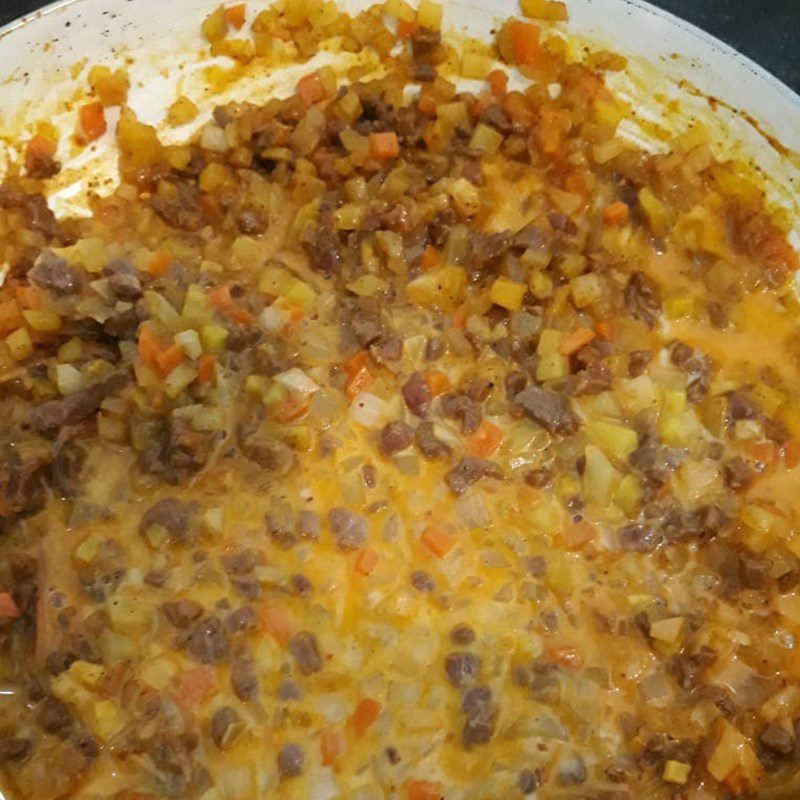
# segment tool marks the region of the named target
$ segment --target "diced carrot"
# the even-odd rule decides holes
[[[489,107],[497,103],[497,99],[489,92],[480,92],[472,106],[471,109],[472,116],[476,119],[480,118]]]
[[[23,318],[16,300],[13,299],[0,303],[0,333],[5,334],[14,330],[22,326],[23,322]]]
[[[425,382],[430,390],[433,397],[436,397],[446,393],[452,388],[449,380],[443,372],[439,371],[427,371],[423,377]]]
[[[50,166],[55,155],[57,147],[56,142],[40,134],[35,134],[28,142],[25,149],[24,160],[27,173],[34,173],[38,171],[45,165]]]
[[[237,4],[226,8],[224,13],[227,21],[232,27],[238,30],[244,26],[246,5],[244,4]]]
[[[570,520],[565,525],[561,535],[567,548],[573,550],[579,549],[595,538],[595,530],[593,526],[584,520],[577,522]]]
[[[199,666],[183,670],[178,677],[176,692],[177,699],[182,706],[187,709],[194,709],[205,701],[214,691],[216,687],[216,669],[209,666]]]
[[[208,297],[211,304],[216,310],[233,321],[242,324],[248,325],[253,323],[254,319],[253,315],[246,309],[236,304],[231,295],[230,288],[227,284],[222,284],[208,290]]]
[[[221,203],[218,195],[206,192],[202,192],[200,198],[199,203],[203,213],[209,220],[216,220],[221,218],[223,211]]]
[[[226,310],[225,315],[232,321],[244,325],[253,325],[255,318],[252,313],[245,308],[239,305],[234,304]]]
[[[175,343],[160,352],[156,358],[156,363],[160,372],[163,376],[167,375],[183,361],[184,356],[180,346]]]
[[[102,103],[98,101],[83,106],[79,109],[78,116],[78,124],[76,130],[76,137],[80,143],[85,144],[97,139],[105,133],[107,129],[107,124]]]
[[[305,312],[304,308],[298,304],[291,303],[282,301],[280,307],[288,314],[290,322],[296,323],[303,319]]]
[[[148,327],[143,327],[139,334],[138,347],[139,356],[144,364],[155,371],[159,371],[158,359],[164,348],[162,343],[157,335]]]
[[[296,89],[298,95],[305,106],[309,107],[321,101],[325,95],[324,89],[318,73],[315,72],[304,76],[298,81]]]
[[[396,133],[391,131],[371,133],[369,139],[371,156],[378,160],[387,160],[398,157],[400,150],[399,143]]]
[[[397,20],[397,38],[401,40],[410,40],[417,28],[417,24],[415,21]]]
[[[540,117],[536,132],[539,143],[544,153],[553,156],[558,155],[563,148],[565,137],[564,119],[562,113],[547,105],[543,105],[540,111]]]
[[[451,315],[451,324],[454,329],[463,329],[466,323],[467,311],[465,305],[461,305],[454,309]]]
[[[800,462],[800,444],[796,439],[792,439],[784,445],[784,462],[787,469],[794,469]]]
[[[426,270],[436,267],[440,261],[440,253],[434,246],[428,245],[422,253],[420,263],[421,267]]]
[[[492,94],[498,98],[504,98],[507,92],[508,76],[506,72],[500,69],[495,69],[490,72],[487,78]]]
[[[367,351],[363,350],[358,352],[348,359],[343,364],[343,368],[349,382],[357,375],[363,369],[369,369],[371,365],[371,360]]]
[[[285,423],[301,418],[309,411],[309,403],[305,396],[297,392],[290,391],[283,400],[270,409],[270,414],[275,421]]]
[[[578,328],[570,333],[562,339],[559,345],[559,352],[563,355],[571,355],[594,339],[596,335],[595,331],[588,328]]]
[[[603,220],[607,225],[614,226],[619,226],[625,224],[628,220],[628,207],[623,201],[616,201],[604,207],[603,214]]]
[[[535,120],[534,112],[528,99],[522,94],[516,91],[511,91],[504,97],[502,102],[503,108],[513,121],[517,122],[526,127],[531,127]]]
[[[286,644],[293,634],[294,625],[292,620],[286,611],[281,606],[268,606],[261,612],[261,621],[266,631],[277,641],[281,644]]]
[[[421,780],[409,780],[405,785],[405,792],[406,800],[442,800],[443,796],[443,787],[441,783],[433,781]]]
[[[198,360],[197,368],[198,372],[198,382],[201,384],[213,384],[216,376],[216,366],[215,357],[210,354],[202,354]]]
[[[437,102],[433,94],[429,89],[430,84],[427,84],[421,89],[418,100],[418,108],[420,112],[429,116],[436,116]]]
[[[437,557],[444,557],[451,549],[455,543],[454,537],[449,534],[440,526],[436,524],[430,524],[423,532],[421,538],[422,543],[431,554]]]
[[[468,455],[484,458],[490,457],[497,449],[502,441],[503,436],[502,431],[498,426],[483,418],[477,430],[466,439],[465,450]]]
[[[531,65],[536,64],[541,54],[540,35],[540,29],[534,25],[513,19],[510,23],[510,31],[513,56],[515,63]]]
[[[320,745],[322,764],[326,766],[336,766],[339,759],[343,754],[345,749],[345,743],[344,738],[341,733],[332,729],[326,729],[321,732]]]
[[[14,286],[15,296],[20,307],[24,309],[35,310],[41,310],[45,305],[48,298],[45,290],[35,285],[20,285],[18,284]]]
[[[564,190],[573,194],[586,195],[588,194],[588,189],[585,174],[578,170],[573,170],[564,178]]]
[[[230,288],[226,283],[207,289],[207,294],[210,304],[217,310],[223,312],[227,311],[233,304],[233,300],[230,292]]]
[[[9,592],[0,592],[0,621],[7,621],[16,619],[20,616],[20,612],[14,600]]]
[[[374,382],[374,378],[372,374],[366,367],[362,367],[346,384],[346,395],[349,402],[353,400],[359,392],[367,390]]]
[[[736,797],[744,794],[747,789],[747,782],[743,769],[740,765],[736,765],[728,775],[722,780],[722,784],[730,795]]]
[[[769,441],[756,442],[750,441],[746,441],[742,443],[742,447],[748,459],[760,465],[759,470],[762,474],[769,471],[773,467],[778,455],[777,447],[773,442]]]
[[[614,327],[613,322],[606,320],[596,323],[595,329],[597,336],[602,339],[607,341],[613,338],[614,334]]]
[[[155,277],[161,277],[167,274],[171,263],[171,257],[168,251],[160,250],[154,253],[147,263],[145,268],[148,273]]]
[[[379,560],[377,553],[369,547],[365,547],[358,552],[355,561],[355,570],[360,574],[366,576],[372,573],[377,565]]]
[[[365,732],[374,722],[377,718],[380,712],[380,704],[375,700],[371,698],[365,698],[358,703],[350,719],[350,721],[357,736],[362,736]]]

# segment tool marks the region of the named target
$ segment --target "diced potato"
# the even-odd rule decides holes
[[[667,319],[671,320],[675,320],[693,316],[695,309],[695,303],[694,298],[685,294],[671,296],[665,299],[663,303],[664,314]]]
[[[655,621],[650,626],[649,631],[651,638],[670,644],[672,644],[678,641],[682,634],[684,626],[684,617],[674,617]]]
[[[622,153],[626,149],[625,144],[621,139],[613,138],[609,140],[592,146],[592,156],[595,162],[602,165],[607,163],[615,158]]]
[[[493,303],[511,311],[516,311],[521,307],[526,288],[524,284],[516,282],[502,276],[495,279],[490,290],[490,298]]]
[[[23,310],[23,316],[32,330],[39,332],[54,332],[60,330],[61,326],[61,320],[58,314],[52,310],[44,309],[34,310]]]
[[[168,124],[175,127],[189,123],[197,117],[199,112],[198,108],[194,102],[188,97],[181,95],[172,103],[168,110],[167,117]]]
[[[184,360],[168,374],[164,381],[164,387],[167,394],[170,398],[175,398],[197,378],[197,370],[194,365]]]
[[[630,518],[636,518],[643,494],[639,481],[634,476],[629,474],[623,477],[614,495],[614,503]]]
[[[626,413],[632,416],[641,411],[658,406],[660,397],[658,387],[649,375],[643,374],[635,378],[618,380],[615,390],[615,397]]]
[[[138,121],[134,112],[126,106],[121,113],[116,132],[121,156],[125,163],[133,168],[142,168],[158,161],[162,153],[162,147],[157,135],[155,128]]]
[[[70,677],[87,688],[91,689],[95,687],[103,676],[105,671],[101,665],[85,661],[79,660],[72,663],[68,670]]]
[[[417,22],[419,26],[434,30],[440,30],[443,12],[442,5],[428,0],[421,0],[417,10]]]
[[[668,390],[663,391],[662,403],[663,413],[669,415],[674,415],[683,412],[686,408],[686,397],[685,392],[678,390]]]
[[[537,365],[536,374],[536,379],[541,382],[560,379],[566,377],[569,373],[569,357],[559,353],[554,353],[541,356]]]
[[[91,87],[104,106],[117,106],[126,103],[129,86],[129,81],[126,71],[117,68],[113,73],[107,66],[95,66],[89,72],[88,78]]]
[[[205,351],[213,354],[221,352],[224,348],[228,333],[227,329],[218,324],[209,324],[203,326],[200,332],[201,340]]]
[[[371,274],[364,274],[347,284],[347,290],[356,295],[362,297],[374,296],[383,289],[385,285],[383,281],[375,275]]]
[[[83,388],[84,382],[81,372],[71,364],[64,363],[56,365],[56,383],[60,393],[64,396],[71,394]]]
[[[284,301],[293,305],[301,307],[308,314],[316,308],[317,300],[317,294],[311,285],[298,279],[294,279],[283,294]]]
[[[108,741],[114,734],[118,732],[125,723],[126,717],[120,706],[110,699],[97,700],[89,707],[88,722],[91,729],[102,741]]]
[[[573,278],[570,282],[570,293],[577,308],[586,308],[602,299],[604,293],[602,284],[598,276],[593,273],[587,273]]]
[[[101,543],[101,539],[93,533],[86,537],[83,541],[72,553],[74,559],[85,564],[91,563],[97,557]]]
[[[583,477],[584,494],[588,502],[603,507],[608,506],[611,502],[616,488],[622,477],[598,447],[590,444],[585,447],[585,456],[586,462]]]
[[[201,191],[206,192],[213,192],[233,185],[234,181],[233,176],[225,165],[215,161],[208,164],[203,170],[198,179],[198,184]]]
[[[335,227],[339,230],[346,230],[351,231],[360,229],[366,213],[366,206],[362,204],[348,203],[341,206],[333,212],[333,218]]]
[[[615,98],[610,99],[596,98],[594,101],[594,107],[596,118],[602,124],[615,130],[620,121],[630,114],[630,108],[623,102]]]
[[[399,20],[410,23],[414,22],[416,14],[413,7],[403,0],[385,0],[383,7],[386,13],[395,17]]]
[[[785,403],[787,399],[785,394],[763,383],[758,383],[752,390],[753,399],[757,402],[768,416],[772,416]]]
[[[663,202],[657,198],[649,188],[645,187],[638,192],[638,198],[640,205],[654,232],[659,235],[663,234],[667,229],[669,225],[669,214]]]
[[[201,25],[201,34],[208,42],[213,43],[221,40],[227,35],[228,29],[228,24],[224,8],[221,4],[207,16]]]
[[[116,592],[108,599],[107,608],[112,628],[117,632],[123,634],[133,634],[140,633],[150,626],[152,613],[146,602],[142,602],[142,598],[128,593],[123,589]],[[161,526],[151,526],[156,528]]]
[[[474,216],[480,211],[481,207],[480,193],[478,189],[475,185],[465,178],[461,177],[449,184],[447,191],[451,198],[456,211],[463,216],[469,217]]]
[[[723,781],[736,770],[740,770],[745,782],[752,781],[761,775],[761,767],[747,737],[731,724],[722,718],[719,722],[722,731],[717,744],[706,765],[709,772],[717,781]]]
[[[28,332],[25,328],[19,328],[4,339],[12,358],[16,361],[21,361],[31,356],[33,352],[33,343]]]
[[[184,354],[192,359],[198,359],[203,352],[203,349],[199,334],[193,329],[188,329],[175,335],[175,342],[181,349]]]
[[[638,446],[638,435],[633,429],[626,426],[599,420],[590,420],[585,423],[584,429],[587,435],[609,458],[621,461],[626,460],[629,455]]]
[[[532,272],[529,279],[529,284],[532,294],[538,299],[543,300],[552,296],[553,292],[553,283],[551,278],[543,272]]]
[[[687,782],[689,774],[691,770],[691,765],[686,763],[670,759],[665,762],[663,773],[663,781],[670,783],[674,783],[683,785]]]
[[[420,306],[431,309],[451,310],[460,303],[463,299],[466,288],[466,273],[457,266],[448,265],[425,273],[409,282],[406,287],[406,295],[410,301]]]
[[[562,336],[561,331],[547,328],[541,331],[540,337],[537,347],[537,354],[541,356],[547,356],[559,353]]]
[[[568,19],[566,4],[557,0],[520,0],[520,8],[523,16],[530,18],[551,21],[563,21]]]
[[[470,149],[479,150],[487,154],[493,154],[498,151],[503,141],[503,135],[495,129],[483,123],[479,123],[475,129],[469,143]]]
[[[199,284],[193,283],[188,286],[184,300],[183,306],[180,317],[182,325],[187,328],[199,328],[211,321],[211,313],[205,291]]]
[[[472,51],[467,50],[462,56],[461,74],[466,78],[484,80],[492,70],[494,66],[494,60],[487,55]]]
[[[255,44],[249,39],[238,38],[234,39],[222,39],[211,44],[211,54],[214,56],[225,56],[233,60],[243,64],[249,63],[255,57],[256,53]]]

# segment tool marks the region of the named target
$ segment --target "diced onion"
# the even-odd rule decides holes
[[[284,372],[276,375],[272,378],[286,388],[304,394],[312,394],[320,389],[319,385],[298,368],[292,368]]]
[[[64,396],[75,393],[83,387],[83,377],[79,370],[70,364],[59,364],[56,368],[56,380],[59,391]]]
[[[308,794],[309,800],[334,800],[340,796],[340,792],[331,770],[327,768],[319,768],[310,778],[308,790]]]
[[[215,122],[209,122],[201,129],[200,144],[203,149],[221,153],[228,151],[228,143],[223,129],[218,126]]]
[[[366,392],[360,392],[353,400],[349,410],[350,417],[356,422],[361,425],[368,428],[376,428],[383,422],[386,403],[385,401],[373,394]]]
[[[288,320],[288,313],[279,307],[273,305],[265,307],[259,318],[259,322],[261,326],[265,331],[274,333],[280,331],[284,326]]]

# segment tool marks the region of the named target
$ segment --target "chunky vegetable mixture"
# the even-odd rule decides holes
[[[323,46],[376,52],[382,76],[338,75],[328,66],[303,76],[286,99],[221,106],[188,144],[168,147],[126,107],[127,75],[99,66],[89,73],[95,98],[77,112],[75,142],[85,144],[104,134],[108,107],[118,105],[119,188],[85,219],[56,219],[46,203],[47,179],[59,172],[53,133],[43,126],[0,187],[0,447],[0,772],[9,798],[403,800],[536,798],[716,800],[740,796],[795,797],[800,790],[800,393],[800,327],[793,279],[799,260],[759,190],[734,163],[716,162],[702,129],[689,129],[661,155],[648,154],[615,133],[630,112],[604,85],[605,72],[625,68],[624,58],[598,51],[575,61],[554,22],[567,18],[562,2],[523,0],[523,17],[498,25],[494,47],[442,41],[440,7],[426,0],[415,10],[400,0],[348,17],[323,0],[302,0],[264,10],[250,21],[244,5],[217,9],[201,25],[213,53],[240,61],[309,58]],[[198,115],[192,100],[181,96],[168,111],[174,125]]]

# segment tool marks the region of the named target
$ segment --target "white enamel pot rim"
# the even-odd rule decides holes
[[[566,30],[580,38],[630,57],[629,75],[634,75],[637,65],[648,67],[622,87],[621,95],[647,118],[665,122],[665,98],[688,108],[676,130],[699,119],[712,133],[712,143],[721,145],[715,154],[745,159],[767,178],[769,200],[787,209],[795,231],[794,244],[800,243],[800,121],[800,97],[755,62],[695,26],[641,0],[566,0],[570,18]],[[160,124],[157,117],[174,97],[175,86],[155,85],[168,73],[178,71],[174,55],[178,48],[196,54],[202,45],[198,33],[200,19],[221,0],[59,0],[0,29],[0,133],[16,135],[6,129],[12,112],[17,112],[17,122],[50,116],[47,106],[36,101],[57,83],[59,89],[86,84],[85,73],[77,80],[69,68],[83,58],[88,64],[124,61],[133,71],[147,60],[150,72],[143,68],[128,101],[149,123]],[[444,29],[485,38],[498,20],[519,13],[518,0],[444,0]],[[336,0],[349,11],[367,8],[376,0]],[[249,18],[270,0],[248,0]],[[708,103],[709,96],[722,101],[718,106]],[[612,90],[621,88],[611,76]],[[666,119],[668,129],[675,120]]]

